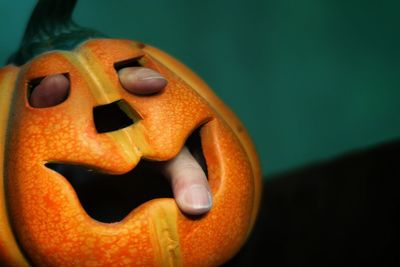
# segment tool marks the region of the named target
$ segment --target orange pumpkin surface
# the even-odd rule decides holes
[[[218,266],[230,259],[246,241],[256,218],[261,194],[261,173],[257,155],[245,128],[237,118],[199,77],[178,61],[158,49],[127,40],[103,39],[94,39],[85,42],[72,51],[53,51],[41,54],[19,67],[8,65],[0,70],[0,214],[0,260],[3,265],[16,266],[134,266]],[[184,215],[178,208],[173,198],[156,198],[139,205],[120,221],[111,223],[96,221],[84,209],[74,188],[64,176],[48,167],[47,163],[60,163],[84,166],[105,173],[116,175],[131,172],[141,161],[165,161],[174,157],[195,131],[199,132],[202,152],[207,166],[207,175],[213,197],[213,208],[206,214],[196,218]],[[141,65],[158,71],[168,80],[168,84],[161,93],[149,96],[132,95],[122,88],[114,65],[119,62],[128,62],[138,58]],[[29,84],[41,77],[60,73],[68,75],[71,84],[69,96],[66,101],[56,106],[47,108],[33,108],[28,103]],[[98,133],[93,118],[93,108],[123,100],[126,112],[136,123],[121,129],[105,133]]]

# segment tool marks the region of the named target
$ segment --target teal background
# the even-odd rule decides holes
[[[234,111],[246,125],[256,144],[266,178],[276,173],[337,156],[343,153],[398,138],[400,134],[400,35],[400,1],[277,0],[213,1],[156,0],[152,1],[104,0],[79,0],[74,15],[75,20],[82,25],[95,28],[112,37],[134,39],[154,45],[175,56],[197,72]],[[13,1],[1,0],[0,5],[0,62],[4,61],[17,47],[35,0]]]

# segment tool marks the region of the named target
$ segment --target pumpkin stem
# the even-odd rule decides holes
[[[38,0],[28,23],[20,46],[17,52],[9,58],[8,62],[20,66],[35,56],[47,51],[56,50],[70,50],[80,43],[90,38],[106,37],[104,35],[92,29],[81,27],[72,21],[72,13],[76,4],[77,0]]]

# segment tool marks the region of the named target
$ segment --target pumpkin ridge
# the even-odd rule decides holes
[[[151,224],[151,228],[153,232],[152,238],[155,245],[158,249],[158,261],[159,259],[158,265],[168,267],[177,267],[182,266],[182,257],[180,249],[179,235],[177,227],[177,210],[176,205],[173,201],[169,201],[162,205],[154,205],[150,212],[150,216],[149,220]]]
[[[107,104],[122,99],[121,95],[114,87],[111,81],[108,80],[103,70],[99,66],[101,65],[96,62],[96,59],[89,49],[85,49],[84,45],[77,48],[78,55],[74,56],[67,56],[73,65],[82,72],[87,74],[85,77],[93,97],[95,97],[97,105]],[[139,162],[144,153],[150,150],[150,146],[147,142],[145,135],[145,128],[141,127],[140,120],[138,122],[126,128],[117,131],[106,133],[109,136],[115,141],[113,142],[120,147],[124,153],[128,161],[130,161],[133,166]]]
[[[6,184],[5,163],[4,159],[5,155],[5,145],[8,133],[7,132],[9,121],[9,115],[14,89],[14,84],[17,78],[18,68],[12,66],[8,66],[0,69],[0,165],[0,241],[0,261],[5,264],[8,265],[29,266],[28,260],[14,235],[14,230],[10,223],[5,190]]]

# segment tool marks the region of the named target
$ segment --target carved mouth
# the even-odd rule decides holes
[[[162,175],[160,171],[160,166],[163,162],[158,162],[142,159],[135,168],[127,173],[120,175],[111,175],[94,169],[90,169],[84,166],[64,163],[45,163],[47,167],[57,172],[67,179],[76,192],[82,206],[89,216],[98,221],[106,223],[111,223],[123,220],[133,209],[150,200],[158,198],[173,198],[172,190],[168,182]],[[207,176],[207,168],[206,163],[201,146],[201,140],[198,129],[191,134],[185,144],[202,167]]]

